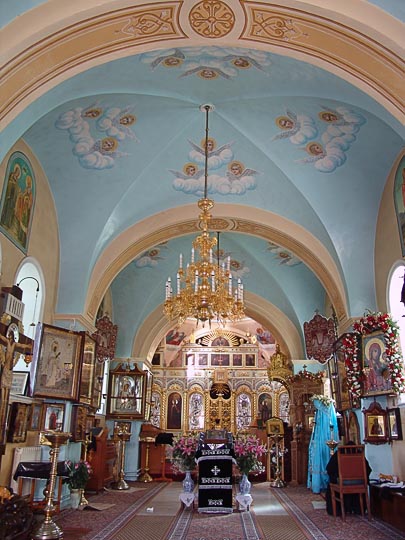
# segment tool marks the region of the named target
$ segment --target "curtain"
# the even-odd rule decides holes
[[[332,438],[337,441],[339,440],[336,412],[332,402],[328,404],[318,399],[314,399],[313,402],[315,409],[315,423],[310,440],[308,456],[308,468],[307,487],[311,489],[314,493],[319,493],[326,490],[329,481],[326,469],[327,464],[330,458],[330,452],[329,448],[325,443]]]

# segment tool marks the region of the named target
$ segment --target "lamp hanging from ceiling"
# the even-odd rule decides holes
[[[208,228],[211,217],[210,211],[214,205],[214,200],[207,198],[208,184],[208,160],[209,156],[208,145],[208,129],[209,112],[213,110],[213,105],[202,105],[199,109],[205,113],[205,137],[204,146],[205,154],[204,193],[203,198],[198,201],[198,206],[201,212],[199,216],[199,225],[203,232],[192,241],[191,260],[183,269],[183,254],[179,255],[179,266],[176,278],[176,293],[173,292],[171,277],[166,282],[165,293],[164,314],[172,321],[176,321],[179,326],[188,318],[194,318],[204,326],[208,320],[210,327],[212,321],[224,324],[228,321],[238,321],[245,316],[244,308],[243,285],[240,278],[234,281],[230,268],[230,256],[225,263],[220,261],[218,247],[217,251],[217,258],[215,262],[213,252],[218,240],[209,234]]]

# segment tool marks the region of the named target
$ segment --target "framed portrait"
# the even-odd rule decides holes
[[[91,402],[91,406],[94,411],[96,411],[100,408],[102,395],[104,377],[105,363],[98,362],[96,358],[94,370],[94,381],[92,398]]]
[[[402,429],[400,414],[400,408],[392,408],[388,410],[388,420],[389,440],[403,440]]]
[[[0,229],[23,253],[27,253],[29,239],[32,221],[36,190],[36,185],[34,172],[30,162],[26,156],[21,152],[15,152],[10,157],[7,164],[6,175],[3,187],[0,206]]]
[[[312,431],[315,423],[315,416],[311,414],[310,414],[306,416],[306,428],[310,431]]]
[[[242,367],[242,354],[233,354],[233,366],[236,367]]]
[[[10,392],[14,394],[26,395],[29,384],[29,372],[19,371],[13,371],[12,383],[11,385]]]
[[[31,409],[30,416],[28,430],[33,431],[37,431],[41,428],[42,424],[42,420],[43,404],[41,403],[34,403],[31,405]]]
[[[119,419],[144,419],[146,411],[147,372],[140,370],[136,364],[133,368],[119,363],[118,367],[110,371],[108,396],[107,403],[107,415]]]
[[[254,354],[246,354],[245,357],[245,366],[248,367],[252,367],[256,366],[256,355]]]
[[[7,441],[11,443],[20,443],[25,442],[26,438],[29,420],[31,405],[17,402],[11,403],[9,420],[8,429]]]
[[[199,355],[198,353],[198,365],[201,366],[207,366],[208,364],[208,354],[204,353],[200,353]]]
[[[65,407],[65,403],[44,403],[43,408],[44,408],[43,415],[43,425],[42,430],[47,431],[47,430],[58,431],[63,431],[64,421]]]
[[[354,411],[350,411],[348,415],[346,420],[347,428],[346,438],[345,442],[353,441],[357,445],[361,444],[360,427],[356,413]]]
[[[87,416],[88,409],[86,405],[81,405],[74,404],[72,407],[71,425],[70,430],[72,434],[71,440],[75,442],[84,441],[86,440]]]
[[[386,410],[382,409],[381,405],[377,402],[373,402],[367,410],[363,411],[365,424],[365,442],[372,444],[382,444],[387,443],[389,439],[387,418],[388,414]]]
[[[333,355],[328,363],[329,376],[331,383],[332,396],[335,400],[336,404],[336,409],[341,412],[352,408],[358,404],[354,404],[349,393],[349,388],[345,364],[345,355],[343,345],[345,338],[349,335],[345,333],[336,340],[333,346]]]
[[[79,377],[79,389],[78,400],[82,403],[90,405],[92,403],[95,378],[96,348],[96,340],[88,335],[86,332],[81,332],[82,338],[81,343],[82,347],[81,356],[81,367]]]
[[[182,401],[182,397],[180,393],[176,391],[169,393],[167,400],[167,430],[180,430],[182,426],[182,409],[183,405]]]
[[[34,397],[41,397],[62,399],[69,400],[76,400],[78,396],[78,384],[81,365],[82,337],[81,333],[71,331],[45,324],[42,324],[39,332],[40,338],[36,361],[36,370],[34,390]]]
[[[211,355],[211,365],[214,366],[229,366],[230,364],[230,354],[214,353],[212,354]]]
[[[384,338],[384,334],[381,330],[362,336],[362,367],[364,376],[363,391],[364,396],[387,394],[392,392],[391,375],[388,362],[386,356],[386,346]]]
[[[114,424],[113,434],[120,433],[131,433],[132,422],[128,421],[115,421]]]
[[[270,417],[266,422],[266,428],[267,434],[269,437],[277,435],[279,435],[283,436],[284,434],[284,425],[282,419],[277,417]]]

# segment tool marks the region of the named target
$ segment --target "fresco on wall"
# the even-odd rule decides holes
[[[397,169],[395,177],[394,188],[394,200],[399,231],[400,242],[401,242],[402,255],[405,256],[405,155],[401,161]]]
[[[271,253],[275,255],[275,258],[279,260],[279,264],[290,266],[296,266],[302,262],[290,252],[287,250],[271,242],[267,242],[267,248]]]
[[[274,121],[280,131],[272,137],[271,141],[286,140],[295,145],[300,145],[300,149],[306,152],[310,156],[296,160],[297,163],[306,164],[312,163],[318,172],[329,173],[334,171],[346,162],[348,152],[355,141],[360,128],[366,121],[363,115],[359,112],[344,106],[339,106],[334,109],[327,106],[323,106],[316,119],[304,114],[300,114],[287,109],[284,115],[278,116]]]
[[[127,139],[139,142],[132,128],[137,119],[133,112],[133,106],[125,107],[111,106],[103,107],[96,103],[84,108],[78,107],[62,112],[55,123],[55,127],[68,132],[70,141],[73,145],[72,151],[81,166],[87,169],[109,169],[114,167],[116,159],[130,155],[118,148]]]
[[[22,152],[14,152],[10,158],[7,165],[6,174],[4,182],[0,208],[0,228],[11,241],[20,249],[25,253],[27,252],[29,238],[31,227],[36,190],[35,185],[35,176],[31,165],[27,157]]]

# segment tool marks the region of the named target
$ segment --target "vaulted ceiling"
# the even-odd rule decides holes
[[[103,294],[111,287],[115,322],[120,326],[118,354],[130,355],[146,319],[162,332],[170,327],[160,316],[167,276],[175,276],[180,252],[187,259],[197,228],[197,201],[202,196],[203,178],[202,144],[205,118],[199,107],[207,102],[215,107],[209,118],[210,135],[216,146],[209,160],[208,195],[215,200],[212,229],[220,232],[221,254],[231,256],[234,273],[244,279],[248,312],[285,341],[292,355],[303,356],[302,324],[331,301],[341,321],[376,307],[374,254],[377,219],[386,179],[403,146],[403,110],[401,106],[401,43],[395,42],[405,17],[397,1],[351,2],[352,11],[345,4],[331,11],[336,2],[284,2],[282,7],[274,3],[236,2],[72,2],[59,12],[55,2],[15,2],[4,15],[2,35],[7,39],[5,88],[16,98],[3,106],[2,158],[21,136],[38,159],[49,182],[57,212],[60,242],[60,275],[57,312],[94,317]]]

